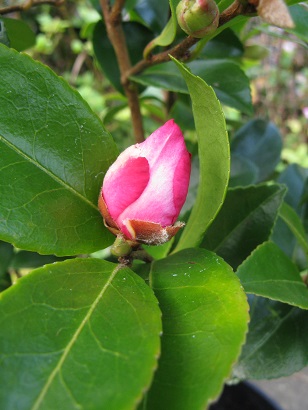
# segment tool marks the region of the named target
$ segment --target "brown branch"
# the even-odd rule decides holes
[[[169,61],[170,59],[169,54],[179,60],[184,61],[188,60],[190,58],[190,54],[189,49],[201,39],[188,36],[181,42],[175,46],[169,49],[157,54],[150,56],[146,59],[140,61],[129,70],[125,74],[122,78],[123,82],[129,81],[129,77],[136,75],[152,65],[154,65]],[[232,19],[240,15],[254,15],[256,12],[255,6],[248,4],[242,4],[239,0],[235,0],[227,9],[222,12],[219,19],[219,23],[218,27],[220,27],[228,22]]]
[[[256,13],[256,6],[247,2],[242,1],[238,0],[235,0],[230,6],[221,13],[219,20],[219,27],[225,24],[234,18],[240,15],[244,15],[248,16],[257,14]]]
[[[144,141],[144,134],[141,114],[139,100],[137,85],[132,83],[125,75],[131,68],[131,63],[121,22],[121,11],[124,4],[122,0],[118,0],[112,9],[110,8],[108,0],[100,0],[100,2],[104,17],[108,36],[110,41],[113,46],[119,66],[121,77],[121,82],[123,86],[125,94],[128,100],[128,104],[131,112],[133,129],[136,142],[140,142]]]
[[[196,44],[200,39],[188,36],[180,43],[172,48],[158,54],[152,56],[146,59],[141,60],[128,71],[127,71],[123,77],[124,82],[128,81],[129,77],[137,74],[141,72],[150,66],[158,64],[169,61],[170,59],[169,55],[171,55],[177,59],[184,61],[190,57],[189,48]]]
[[[62,5],[65,1],[66,0],[28,0],[21,4],[4,7],[0,9],[0,15],[8,14],[11,13],[16,12],[25,11],[33,7],[40,6],[40,5],[49,4],[54,6],[58,6]]]

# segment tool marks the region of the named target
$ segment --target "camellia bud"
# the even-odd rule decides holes
[[[214,0],[181,0],[178,5],[176,11],[178,22],[183,31],[185,31],[187,34],[197,38],[202,38],[206,35],[217,29],[219,21],[219,10],[217,5]]]
[[[124,238],[134,246],[139,243],[143,243],[155,245],[164,243],[174,236],[184,224],[176,221],[187,195],[189,183],[191,167],[190,155],[186,148],[183,135],[180,129],[172,120],[170,120],[150,135],[144,142],[131,146],[121,153],[115,162],[108,170],[105,176],[99,199],[99,208],[104,218],[106,227],[115,235],[122,234]]]

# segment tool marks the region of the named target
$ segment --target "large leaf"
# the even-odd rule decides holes
[[[235,268],[246,259],[255,248],[269,238],[285,193],[285,187],[278,185],[262,185],[243,188],[229,189],[225,201],[218,215],[206,234],[202,242],[201,246],[217,253]]]
[[[254,294],[287,303],[291,305],[303,308],[308,309],[308,289],[302,280],[297,268],[278,246],[271,242],[265,242],[256,249],[238,268],[237,273],[246,292]]]
[[[245,74],[237,64],[229,60],[216,60],[200,60],[192,62],[188,66],[194,74],[200,77],[210,85],[214,90],[221,102],[227,105],[242,111],[248,114],[252,114],[251,98],[250,94],[249,81]],[[190,93],[182,77],[174,71],[174,66],[171,62],[154,66],[147,69],[137,76],[130,77],[135,81],[146,86],[153,86],[177,92],[186,93]]]
[[[195,123],[198,139],[200,166],[200,183],[195,204],[184,231],[177,245],[176,250],[197,246],[199,245],[207,228],[212,222],[219,210],[224,200],[228,182],[230,166],[230,160],[229,145],[225,122],[221,107],[212,88],[207,85],[202,79],[192,74],[178,61],[174,60],[181,74],[185,80],[191,96]]]
[[[7,410],[50,409],[106,409],[110,410],[133,409],[140,398],[144,389],[149,385],[159,352],[161,323],[157,302],[150,288],[135,274],[129,269],[96,259],[76,259],[38,268],[0,296],[0,350],[1,354],[0,391],[0,407]]]
[[[201,249],[187,249],[162,260],[155,262],[151,274],[150,281],[159,302],[163,315],[162,353],[152,386],[147,395],[145,409],[187,410],[204,409],[209,401],[217,397],[221,390],[225,379],[229,376],[233,364],[240,352],[241,346],[244,342],[248,318],[248,306],[245,295],[238,280],[230,268],[223,260],[212,253]]]
[[[282,146],[282,141],[278,128],[273,124],[261,119],[256,119],[249,122],[237,131],[231,143],[231,151],[248,159],[258,167],[258,181],[262,181],[272,173],[280,159],[280,157]]]
[[[249,332],[239,361],[235,368],[234,375],[240,379],[267,379],[280,377],[290,375],[308,365],[308,312],[304,310],[290,306],[290,305],[251,295],[249,298],[250,302],[250,312],[251,320],[249,326]]]
[[[93,37],[93,44],[95,55],[101,68],[113,86],[120,92],[124,94],[123,88],[121,84],[120,71],[119,66],[114,49],[108,37],[105,25],[104,25],[103,21],[99,21],[94,28]],[[133,65],[142,59],[143,51],[144,47],[153,39],[153,33],[141,24],[134,22],[125,22],[123,25],[123,29],[131,62]]]
[[[91,252],[107,246],[111,243],[111,237],[105,228],[97,208],[97,199],[105,172],[116,157],[117,149],[109,134],[104,129],[102,123],[76,91],[70,88],[64,80],[58,77],[48,68],[26,56],[0,45],[0,112],[0,150],[1,185],[0,208],[0,237],[20,248],[47,254],[68,255]]]

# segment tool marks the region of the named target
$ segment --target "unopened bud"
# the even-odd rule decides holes
[[[217,29],[219,21],[219,10],[215,1],[213,0],[181,0],[178,5],[176,10],[178,22],[183,31],[185,31],[187,34],[197,38],[202,38]]]
[[[184,224],[176,221],[187,196],[191,169],[191,156],[186,148],[183,135],[179,127],[172,119],[155,131],[142,143],[133,145],[122,152],[106,173],[99,199],[99,208],[104,218],[106,227],[114,234],[119,236],[112,252],[118,256],[124,256],[129,250],[128,245],[134,248],[139,244],[158,245],[170,240]]]

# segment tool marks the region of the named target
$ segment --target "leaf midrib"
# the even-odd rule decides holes
[[[0,136],[0,140],[19,155],[28,161],[41,170],[66,189],[73,193],[74,195],[83,200],[86,204],[90,206],[96,210],[99,208],[95,205],[89,200],[75,189],[45,167],[37,161],[32,158],[23,152],[1,135]]]
[[[47,380],[35,402],[31,409],[32,410],[38,410],[47,392],[58,372],[61,368],[69,353],[72,347],[77,340],[84,327],[88,322],[92,314],[106,291],[118,272],[122,267],[121,265],[117,265],[117,267],[111,272],[110,276],[103,287],[101,291],[90,307],[82,321],[64,350],[63,353],[54,369]]]

